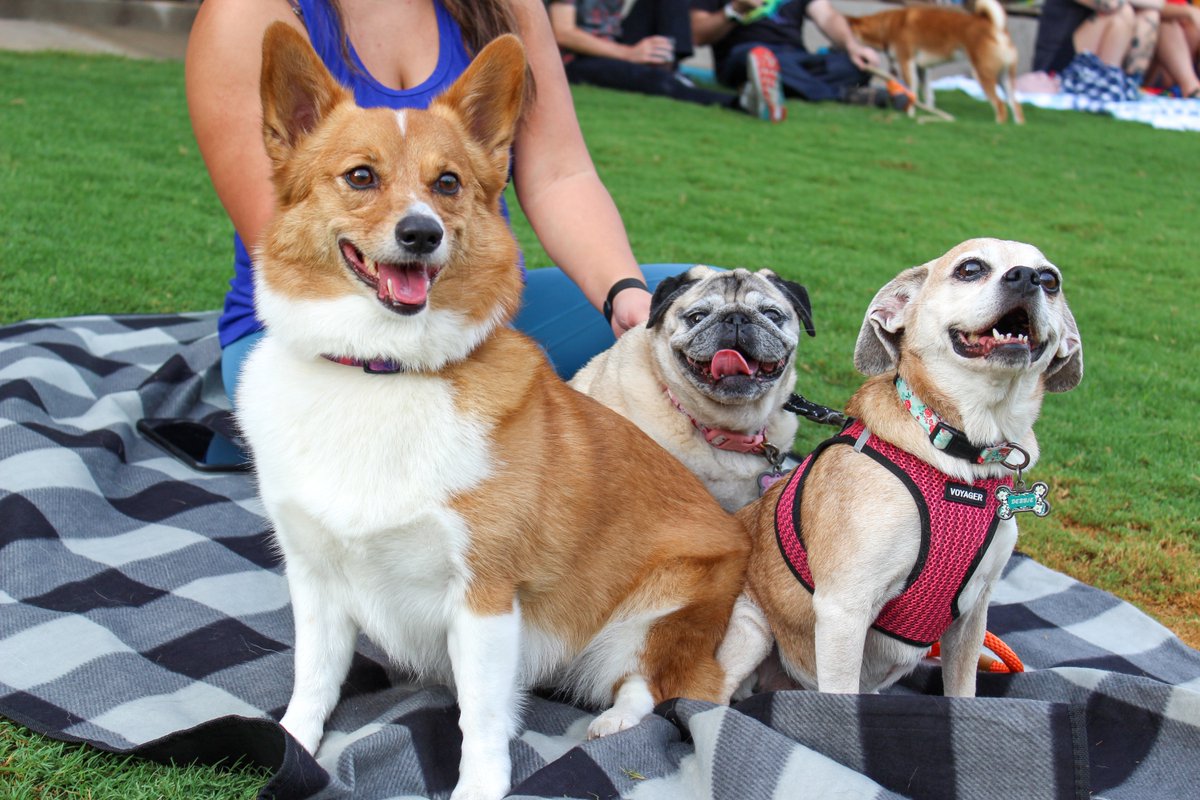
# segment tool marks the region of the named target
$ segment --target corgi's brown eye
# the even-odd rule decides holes
[[[344,178],[348,185],[356,189],[366,189],[375,188],[378,184],[378,178],[371,168],[364,166],[360,166],[350,170],[344,174]]]
[[[990,269],[982,262],[976,259],[968,259],[957,266],[954,272],[954,276],[960,280],[967,281],[974,281],[986,275]]]
[[[1061,286],[1061,279],[1053,270],[1041,270],[1038,274],[1038,278],[1037,282],[1046,293],[1051,294],[1057,293]]]
[[[460,183],[458,176],[452,173],[447,172],[439,176],[434,187],[437,192],[444,195],[454,195],[459,191]]]

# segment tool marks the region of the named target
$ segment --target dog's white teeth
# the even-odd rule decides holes
[[[393,282],[390,278],[386,280],[386,285],[387,291],[389,296],[395,297],[395,292],[393,286]]]
[[[993,340],[997,343],[1028,343],[1029,338],[1026,334],[1008,333],[1002,333],[993,328],[992,333]]]

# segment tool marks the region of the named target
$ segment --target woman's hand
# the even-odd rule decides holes
[[[614,335],[619,338],[624,332],[644,322],[648,319],[652,294],[647,291],[637,287],[632,287],[619,292],[613,299],[613,313],[611,323]]]
[[[655,35],[647,37],[629,47],[630,61],[634,63],[645,64],[671,64],[674,60],[674,46],[672,41],[667,37]]]
[[[860,42],[855,38],[848,43],[847,52],[852,61],[859,69],[866,70],[869,68],[879,68],[881,60],[878,52],[872,48]]]

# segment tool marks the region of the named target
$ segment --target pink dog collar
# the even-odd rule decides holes
[[[723,429],[709,427],[701,423],[682,406],[665,385],[662,390],[673,406],[681,413],[689,419],[691,423],[704,437],[707,443],[715,448],[728,451],[746,453],[764,453],[766,439],[765,434],[765,428],[753,434],[742,433]]]
[[[393,374],[408,371],[406,367],[401,363],[386,359],[363,360],[345,356],[335,356],[322,353],[322,357],[329,361],[348,366],[358,367],[368,374]]]

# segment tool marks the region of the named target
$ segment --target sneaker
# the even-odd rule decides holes
[[[741,103],[743,109],[761,119],[775,123],[786,119],[787,109],[784,102],[780,77],[780,68],[778,60],[770,49],[764,46],[756,46],[747,53],[747,80],[742,92]]]
[[[849,87],[842,95],[841,102],[850,105],[858,105],[882,108],[887,108],[891,106],[891,98],[887,90],[874,86],[868,86]]]
[[[886,88],[889,98],[889,104],[895,111],[907,112],[915,106],[916,102],[915,94],[910,90],[901,82],[894,78],[889,78],[887,82]]]

